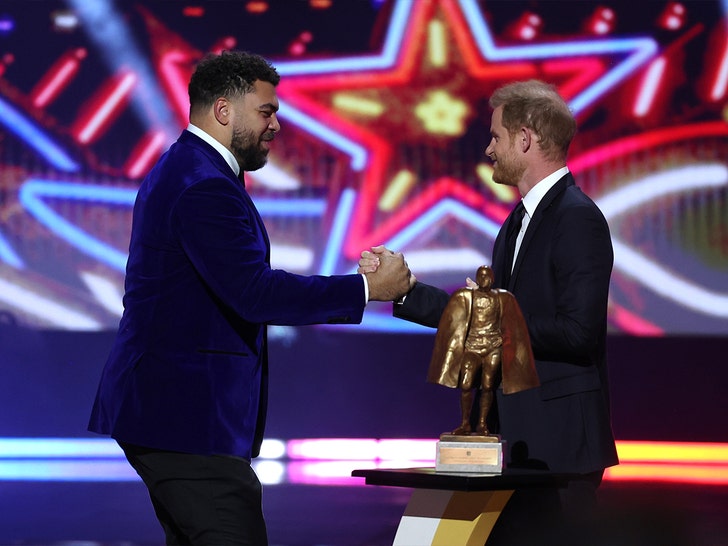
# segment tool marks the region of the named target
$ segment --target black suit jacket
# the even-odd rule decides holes
[[[505,396],[498,390],[499,432],[508,445],[511,465],[542,467],[553,471],[585,473],[602,469],[618,463],[610,419],[606,353],[607,301],[613,258],[612,246],[607,222],[593,201],[577,187],[570,173],[558,181],[542,199],[529,224],[511,275],[506,260],[506,240],[516,221],[512,212],[503,225],[495,241],[492,263],[495,275],[494,287],[507,289],[515,295],[526,320],[541,384],[538,388]],[[402,305],[395,305],[395,316],[434,327],[449,297],[447,293],[434,287],[418,283]]]

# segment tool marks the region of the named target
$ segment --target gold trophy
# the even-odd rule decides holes
[[[491,288],[494,279],[492,268],[482,265],[476,272],[477,288],[462,288],[452,294],[440,320],[427,378],[429,382],[460,389],[461,423],[452,431],[441,434],[437,447],[437,460],[436,471],[457,472],[501,473],[503,465],[503,443],[498,435],[489,434],[487,419],[499,380],[505,395],[540,386],[526,324],[515,297],[506,290]],[[480,391],[479,409],[474,429],[470,421],[477,391]]]

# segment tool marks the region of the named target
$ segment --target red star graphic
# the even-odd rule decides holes
[[[395,65],[385,70],[354,71],[320,75],[287,75],[278,87],[280,97],[303,112],[345,137],[366,147],[370,157],[359,179],[359,196],[343,253],[354,260],[361,250],[386,241],[399,229],[433,205],[436,200],[451,196],[488,215],[495,221],[501,221],[507,209],[492,196],[485,196],[475,172],[475,166],[484,160],[484,149],[489,139],[489,117],[486,113],[487,98],[497,86],[515,80],[538,78],[554,83],[567,100],[591,84],[604,73],[604,64],[595,57],[490,62],[481,55],[464,14],[455,0],[414,2]],[[452,115],[447,105],[466,107],[462,114],[463,128],[460,134],[428,131],[418,110],[426,106],[436,91],[445,101],[445,109],[431,110],[429,116]],[[378,200],[400,172],[414,173],[414,182],[393,206],[382,211]],[[474,140],[462,138],[469,130],[482,135],[480,149],[462,150],[458,147]],[[459,168],[443,160],[454,155],[463,157]],[[362,107],[341,106],[342,98]]]

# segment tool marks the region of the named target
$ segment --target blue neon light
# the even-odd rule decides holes
[[[124,457],[122,450],[116,442],[107,438],[79,438],[75,439],[65,438],[7,438],[0,438],[0,459],[41,458],[115,458]]]
[[[132,206],[136,195],[136,190],[83,185],[58,183],[32,179],[24,183],[19,192],[19,200],[24,207],[43,224],[61,238],[67,241],[72,245],[112,267],[124,272],[128,253],[117,250],[65,219],[44,203],[41,197],[56,197],[108,203],[118,205]]]
[[[351,189],[346,189],[342,191],[338,207],[332,225],[331,234],[324,253],[321,268],[321,275],[331,275],[335,272],[337,260],[344,240],[356,198],[356,192]]]
[[[549,44],[506,47],[500,48],[496,46],[475,0],[460,0],[459,2],[481,54],[484,58],[496,61],[574,57],[599,54],[630,54],[570,102],[571,109],[576,113],[580,112],[658,53],[657,43],[650,38],[594,40]],[[356,72],[387,69],[395,65],[401,50],[405,33],[414,4],[412,0],[401,0],[395,4],[383,50],[379,55],[351,57],[325,60],[283,62],[277,64],[278,72],[286,76],[320,75],[347,72]],[[318,138],[350,156],[352,170],[359,171],[365,167],[368,155],[366,149],[286,103],[285,108],[281,107],[281,117],[288,119]]]
[[[295,76],[386,69],[394,65],[401,50],[402,41],[414,0],[405,0],[396,3],[391,17],[390,24],[381,54],[373,56],[364,56],[312,61],[297,61],[276,63],[276,68],[281,75]],[[280,116],[303,128],[314,136],[351,157],[351,168],[356,171],[360,171],[366,166],[368,154],[366,149],[297,109],[284,101],[280,101]]]
[[[388,248],[403,249],[418,236],[442,218],[449,215],[455,216],[465,223],[482,232],[489,237],[494,240],[501,226],[491,220],[459,202],[451,199],[443,199],[396,235],[385,243]],[[431,334],[433,329],[391,317],[391,310],[386,314],[371,312],[366,312],[361,324],[366,331],[377,331],[398,333]],[[336,325],[326,325],[325,328],[340,328]],[[356,272],[356,267],[349,272]]]
[[[305,128],[308,132],[351,157],[351,168],[356,171],[360,171],[366,166],[368,154],[365,148],[340,134],[323,124],[300,111],[286,102],[281,100],[279,103],[281,110],[281,116],[289,120],[298,126]]]
[[[626,59],[614,67],[570,102],[571,110],[578,113],[620,82],[640,66],[656,55],[658,48],[656,42],[650,38],[595,40],[536,45],[526,45],[498,48],[482,18],[477,2],[473,0],[460,0],[460,4],[468,20],[480,51],[485,58],[500,61],[584,56],[585,55],[631,53]]]
[[[260,199],[254,198],[255,205],[259,212],[263,216],[282,216],[305,217],[318,217],[323,215],[326,210],[326,201],[321,199],[281,199],[275,198],[271,199],[267,198]]]
[[[14,250],[10,244],[7,241],[1,233],[0,235],[0,259],[6,263],[18,269],[24,269],[25,265],[24,261],[20,257]]]
[[[92,459],[76,460],[0,460],[0,481],[21,481],[28,482],[32,481],[77,482],[127,482],[140,480],[138,475],[124,458],[114,459],[108,459],[96,460]]]
[[[283,76],[289,75],[294,76],[320,74],[326,74],[338,72],[364,71],[390,68],[397,61],[397,57],[400,51],[401,43],[413,5],[413,0],[401,0],[395,4],[391,17],[390,24],[381,54],[373,56],[345,57],[345,58],[312,61],[293,61],[276,63],[276,69]]]
[[[21,187],[19,193],[19,202],[39,221],[58,236],[83,252],[120,271],[125,271],[127,253],[116,249],[98,239],[61,216],[43,201],[43,198],[56,198],[105,203],[118,206],[132,207],[137,194],[137,189],[115,188],[75,183],[67,183],[35,179],[29,179]],[[262,216],[284,216],[317,217],[322,216],[326,209],[326,200],[316,199],[282,200],[277,199],[258,199],[256,205]]]
[[[52,165],[59,170],[66,172],[75,172],[79,170],[79,164],[75,161],[58,145],[46,134],[0,96],[0,124],[23,140],[25,144],[34,149]]]
[[[420,234],[429,228],[439,220],[449,214],[457,217],[464,222],[483,232],[494,240],[501,226],[459,202],[451,199],[443,199],[387,242],[386,246],[390,248],[404,248]]]

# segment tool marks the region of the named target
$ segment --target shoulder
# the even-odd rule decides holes
[[[579,186],[573,185],[569,185],[554,202],[555,206],[559,213],[573,220],[597,221],[606,224],[606,220],[602,212],[592,198],[583,191]]]

